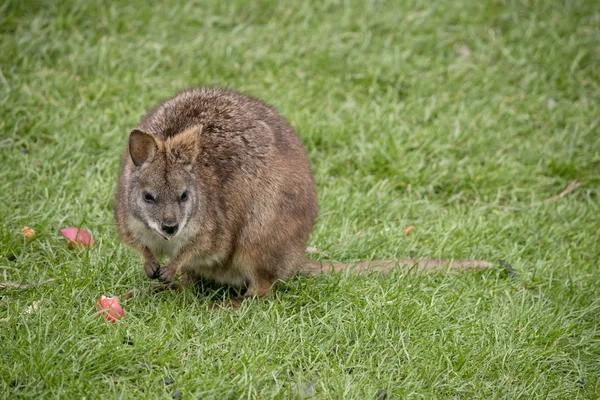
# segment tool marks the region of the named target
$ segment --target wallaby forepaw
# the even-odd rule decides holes
[[[173,283],[175,276],[175,274],[171,272],[168,268],[165,267],[160,269],[159,276],[158,278],[161,282],[165,284],[169,284]]]
[[[159,279],[161,275],[161,268],[160,264],[156,261],[151,261],[153,262],[148,262],[144,264],[144,270],[147,275],[150,279]]]

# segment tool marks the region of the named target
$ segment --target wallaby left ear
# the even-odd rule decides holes
[[[199,136],[202,131],[202,126],[195,126],[168,138],[165,145],[168,155],[175,161],[185,165],[192,165],[196,160],[199,153]]]
[[[151,159],[157,150],[157,144],[153,136],[146,133],[137,128],[132,130],[129,137],[129,150],[131,158],[136,167],[140,166]]]

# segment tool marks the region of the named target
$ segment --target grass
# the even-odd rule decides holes
[[[347,1],[292,3],[269,1],[145,2],[7,1],[0,6],[0,279],[35,283],[53,277],[56,282],[27,290],[0,291],[0,398],[167,398],[179,392],[185,398],[564,398],[600,397],[600,275],[598,264],[600,257],[600,9],[595,1]],[[307,147],[319,187],[320,215],[309,244],[320,249],[316,257],[349,261],[400,256],[475,258],[508,262],[516,269],[513,277],[501,266],[477,273],[398,273],[361,277],[345,274],[293,279],[281,284],[273,297],[247,304],[238,312],[208,313],[209,306],[227,294],[223,290],[197,288],[122,301],[127,314],[123,324],[108,325],[97,319],[92,309],[99,294],[116,295],[148,285],[138,256],[119,244],[111,213],[119,157],[128,132],[147,109],[184,87],[207,84],[228,85],[259,97],[276,106],[297,129]],[[67,225],[87,228],[98,243],[92,250],[69,250],[57,231]],[[583,186],[556,202],[513,211],[556,195],[575,179]],[[26,224],[36,231],[29,241],[19,231]],[[40,309],[27,312],[35,300]]]

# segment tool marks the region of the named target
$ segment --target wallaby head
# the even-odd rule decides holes
[[[130,181],[128,205],[131,213],[165,240],[170,240],[185,230],[186,226],[198,209],[202,196],[198,188],[198,183],[194,172],[199,151],[198,142],[198,136],[201,132],[202,127],[193,127],[175,135],[163,141],[138,129],[134,129],[129,135],[129,154],[134,165]]]

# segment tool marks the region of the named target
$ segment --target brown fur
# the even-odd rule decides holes
[[[227,89],[205,88],[188,90],[164,102],[145,116],[131,133],[122,161],[115,203],[115,218],[122,240],[141,253],[147,275],[170,285],[179,273],[184,285],[200,277],[235,286],[248,285],[246,296],[266,296],[275,281],[289,277],[295,272],[318,273],[325,269],[342,270],[350,265],[307,261],[304,255],[305,245],[317,214],[317,205],[315,184],[303,146],[295,131],[270,107],[258,100]],[[426,269],[445,265],[445,260],[423,260],[402,259],[382,262],[362,263],[353,266],[359,270],[374,269],[387,270],[399,264],[412,265]],[[454,267],[488,266],[486,262],[454,261]],[[162,269],[157,260],[164,255],[171,260]],[[169,233],[168,228],[179,226],[175,233]]]

